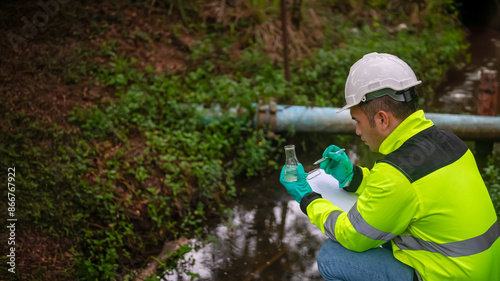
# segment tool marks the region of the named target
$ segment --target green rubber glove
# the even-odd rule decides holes
[[[291,182],[284,180],[284,173],[285,167],[282,168],[280,177],[280,181],[282,185],[286,188],[288,193],[299,203],[304,196],[308,193],[313,192],[313,191],[306,179],[308,175],[304,170],[303,166],[299,163],[297,167],[297,181]]]
[[[327,157],[329,158],[320,164],[320,168],[324,170],[326,173],[331,175],[339,181],[339,187],[342,188],[348,185],[351,181],[353,177],[353,166],[350,160],[344,151],[337,154],[336,152],[340,150],[340,148],[334,145],[330,145],[323,153],[323,157]]]

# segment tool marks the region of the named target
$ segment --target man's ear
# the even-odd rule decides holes
[[[388,113],[382,110],[381,110],[377,112],[375,116],[375,124],[380,128],[384,130],[388,128],[391,124],[391,122],[390,117]]]

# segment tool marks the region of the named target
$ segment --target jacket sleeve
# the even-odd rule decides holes
[[[349,185],[344,187],[343,189],[348,192],[353,192],[359,195],[362,193],[366,186],[366,180],[369,174],[370,174],[370,170],[369,169],[364,167],[354,166],[353,169],[353,178],[349,184]]]
[[[308,202],[304,199],[303,207],[311,222],[330,238],[338,242],[348,249],[359,252],[380,246],[403,232],[415,216],[418,204],[418,199],[412,186],[405,176],[393,167],[383,162],[375,165],[371,172],[363,181],[365,186],[357,202],[349,211],[345,212],[325,199],[317,198]]]

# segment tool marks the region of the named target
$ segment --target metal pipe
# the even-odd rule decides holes
[[[336,113],[340,108],[314,107],[282,105],[271,104],[267,105],[258,105],[254,123],[258,126],[269,126],[274,132],[283,132],[293,130],[297,132],[317,132],[347,134],[355,134],[355,124],[352,119],[348,110],[344,111],[339,114]],[[500,117],[468,115],[425,113],[426,118],[432,120],[437,127],[451,131],[464,140],[477,140],[475,139],[500,141]]]

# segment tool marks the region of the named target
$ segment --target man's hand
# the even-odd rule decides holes
[[[299,163],[297,167],[297,181],[291,182],[284,180],[285,168],[284,166],[281,171],[280,180],[281,184],[286,188],[288,193],[299,203],[304,196],[308,193],[313,192],[312,189],[306,179],[308,175],[304,170],[303,166]]]
[[[344,151],[337,153],[340,149],[340,148],[334,145],[331,145],[324,151],[323,156],[329,158],[320,164],[320,168],[323,169],[326,173],[331,175],[339,181],[339,186],[342,188],[349,184],[353,177],[353,166],[350,160]]]

